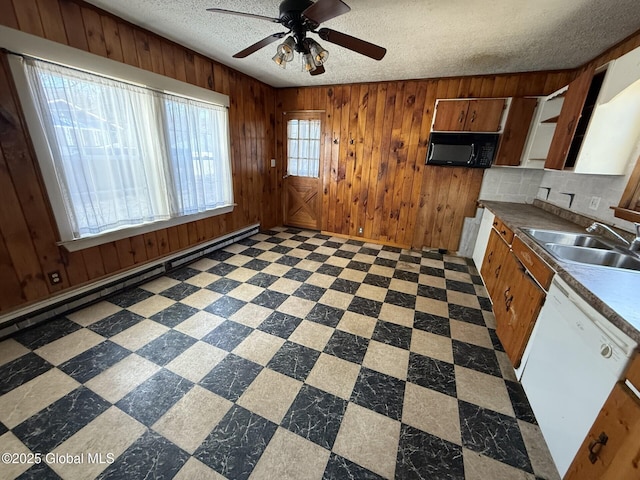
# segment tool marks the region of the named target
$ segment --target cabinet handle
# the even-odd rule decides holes
[[[476,112],[475,109],[472,113],[471,120],[470,120],[472,124],[475,121],[476,117]]]
[[[491,262],[492,257],[494,253],[492,250],[487,257],[487,262]]]
[[[608,436],[603,431],[597,439],[589,444],[589,459],[592,464],[595,464],[597,460],[602,447],[606,445],[608,441]]]
[[[495,274],[496,279],[499,275],[501,268],[502,265],[500,265],[496,268],[495,273]]]
[[[464,122],[465,112],[466,111],[461,110],[460,113],[458,121],[458,123],[462,123]]]
[[[509,287],[505,290],[504,295],[505,300],[507,299],[510,291],[510,287]]]
[[[498,221],[494,221],[492,225],[495,226],[499,225],[498,224]]]
[[[513,300],[513,296],[512,294],[509,298],[505,298],[505,303],[506,311],[508,312],[510,308],[510,306]]]

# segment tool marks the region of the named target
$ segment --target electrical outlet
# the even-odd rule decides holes
[[[61,282],[60,272],[58,271],[52,271],[54,272],[49,272],[48,275],[49,280],[52,285],[55,285]]]
[[[276,159],[274,159],[272,158],[270,162],[270,164],[272,168],[276,167]]]
[[[589,205],[589,209],[593,210],[597,210],[601,199],[601,197],[593,196],[592,195]]]
[[[358,229],[358,233],[359,235],[363,235],[363,227],[359,227]]]

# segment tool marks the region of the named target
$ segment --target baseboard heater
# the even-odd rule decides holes
[[[18,331],[32,326],[55,317],[78,310],[123,290],[141,284],[194,261],[226,246],[253,235],[259,232],[259,224],[254,224],[210,241],[153,261],[140,266],[76,289],[68,291],[0,316],[0,339]]]

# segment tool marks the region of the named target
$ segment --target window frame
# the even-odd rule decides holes
[[[10,51],[56,63],[161,92],[230,108],[229,96],[210,90],[70,47],[0,25],[0,46]],[[60,190],[57,184],[56,177],[47,140],[41,127],[35,104],[30,92],[24,71],[18,57],[14,55],[7,55],[17,92],[21,102],[25,119],[34,148],[36,157],[59,232],[61,238],[71,238],[70,232],[64,230],[68,224],[67,216]],[[77,239],[56,242],[71,252],[162,229],[214,216],[233,212],[235,202],[230,205],[195,214],[176,217],[167,220],[145,223],[137,226],[127,227]],[[228,149],[230,158],[231,188],[233,193],[233,166],[231,143],[231,125],[229,121]]]

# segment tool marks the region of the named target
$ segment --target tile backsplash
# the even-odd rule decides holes
[[[538,192],[541,181],[545,172],[543,170],[535,169],[512,168],[506,167],[493,167],[486,170],[484,176],[479,198],[481,200],[488,200],[531,204],[535,198]]]

